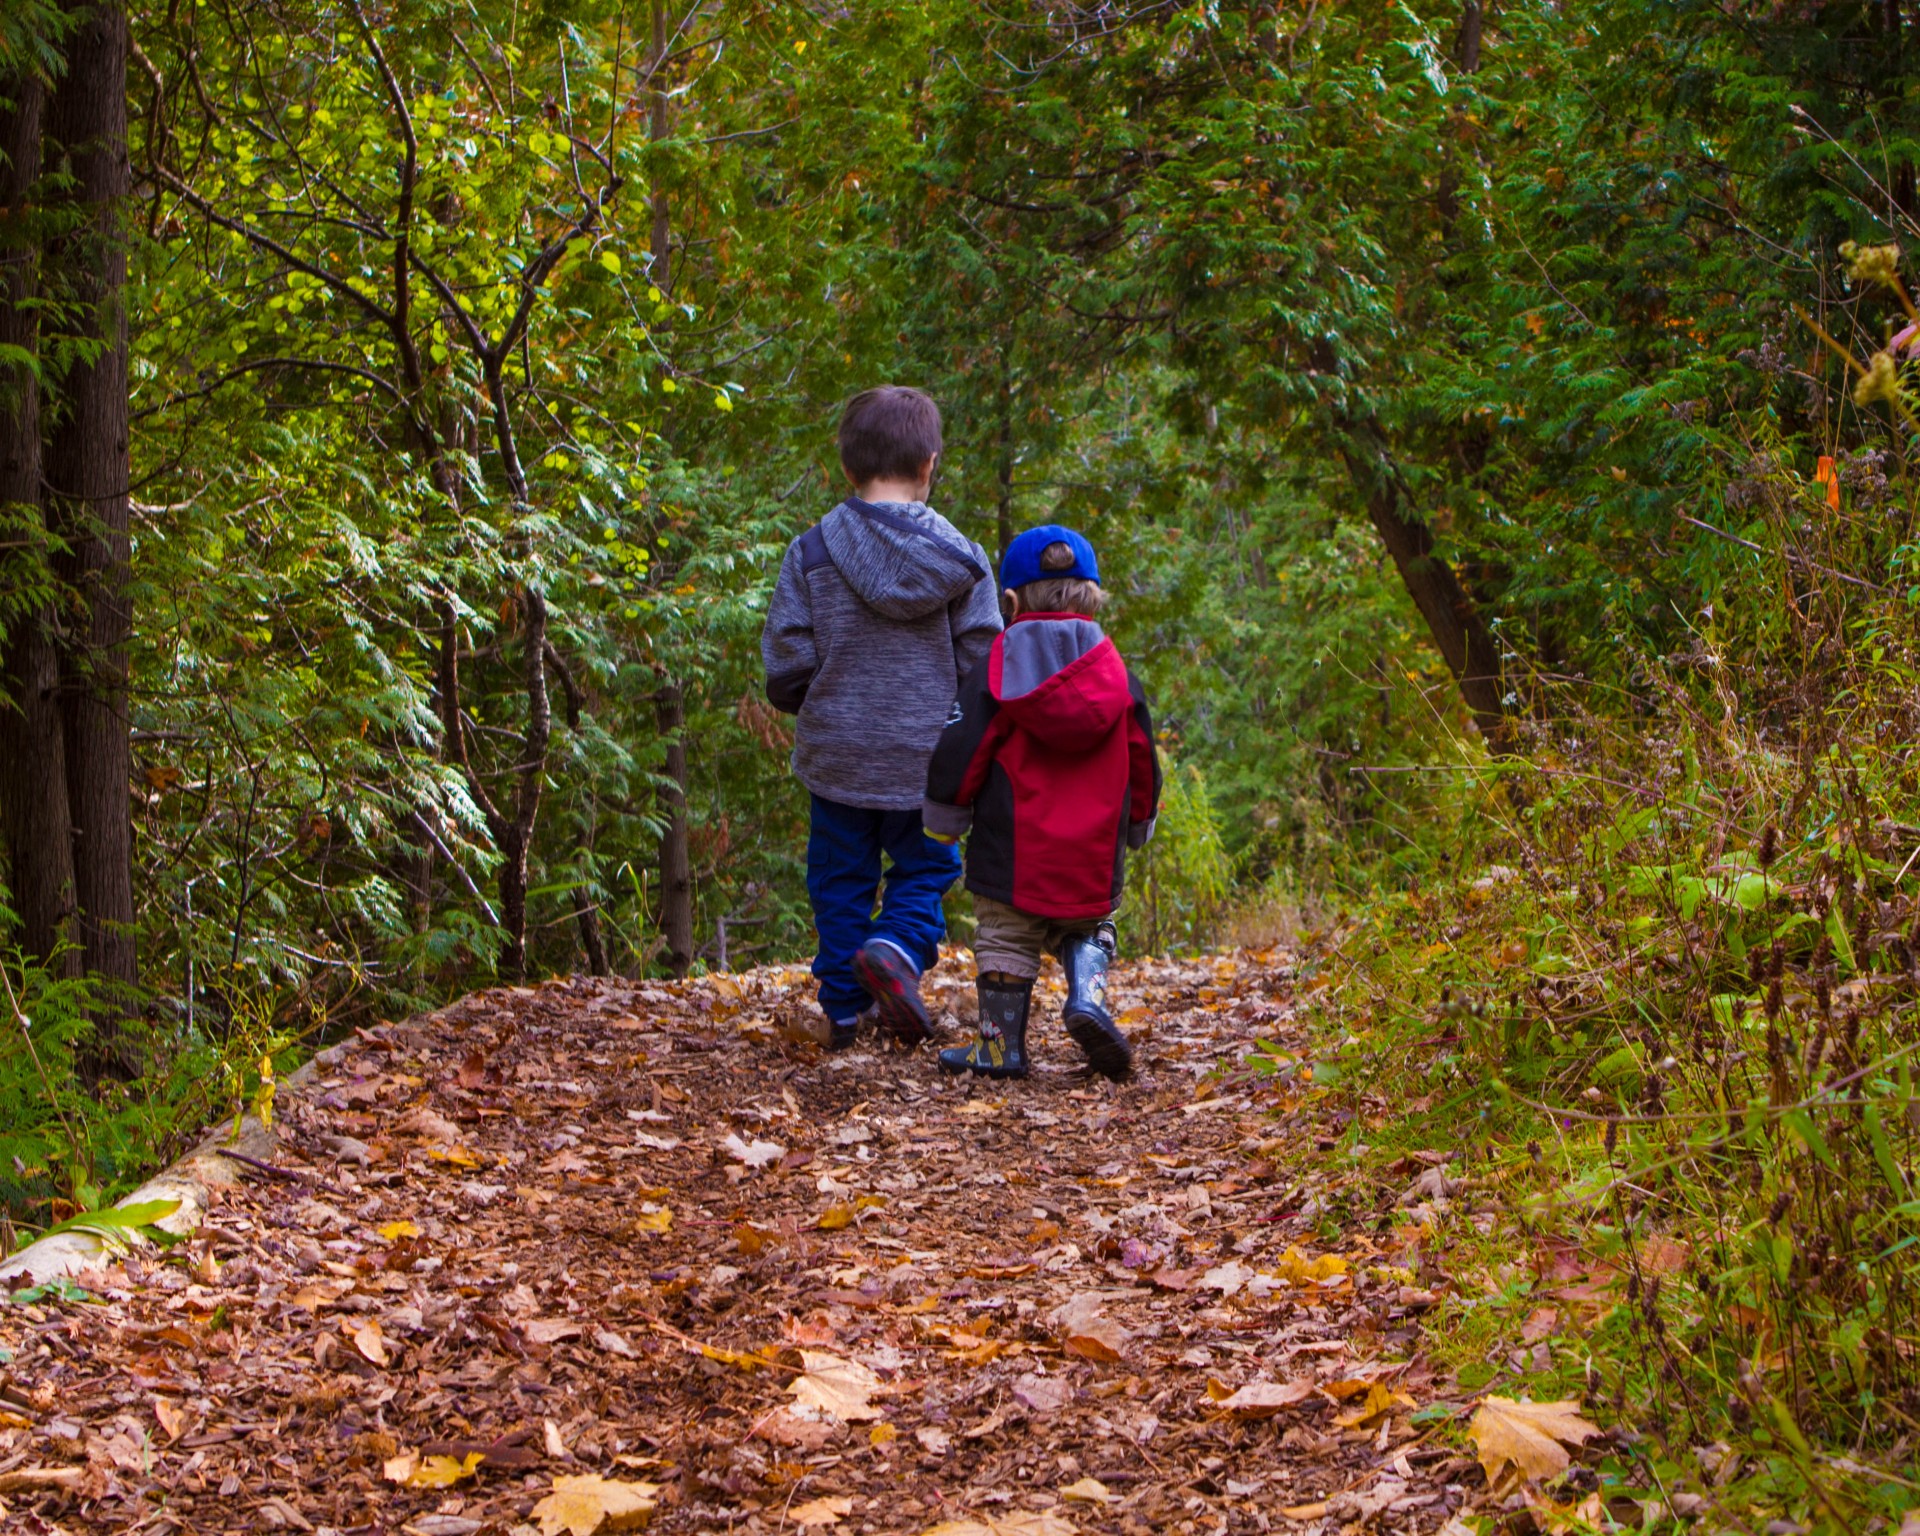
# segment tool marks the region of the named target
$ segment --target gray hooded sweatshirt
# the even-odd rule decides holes
[[[868,809],[918,810],[924,799],[928,764],[966,674],[986,654],[1002,626],[990,563],[984,550],[923,504],[868,503],[851,497],[789,546],[769,605],[762,643],[768,700],[797,718],[792,767],[805,788],[825,799]]]

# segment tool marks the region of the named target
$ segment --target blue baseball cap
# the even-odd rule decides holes
[[[1045,525],[1027,530],[1013,539],[1006,550],[1000,569],[1001,589],[1015,589],[1040,580],[1058,578],[1077,578],[1099,583],[1097,556],[1091,543],[1079,533],[1059,525]],[[1072,566],[1060,569],[1042,569],[1041,558],[1046,549],[1057,543],[1065,543],[1072,549],[1075,557]]]

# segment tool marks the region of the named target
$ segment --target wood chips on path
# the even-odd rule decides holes
[[[1245,955],[1117,967],[1113,995],[1143,1068],[1126,1086],[1088,1078],[1058,1024],[1058,973],[1036,1003],[1034,1078],[1000,1085],[943,1079],[931,1054],[864,1048],[831,1058],[793,1039],[809,984],[798,967],[672,984],[578,980],[477,994],[433,1016],[367,1033],[280,1106],[277,1159],[219,1202],[194,1238],[79,1277],[96,1300],[0,1306],[0,1528],[10,1532],[397,1532],[445,1536],[647,1528],[662,1533],[882,1532],[1062,1536],[1069,1532],[1436,1531],[1483,1486],[1478,1469],[1430,1439],[1440,1387],[1419,1356],[1417,1318],[1437,1280],[1374,1213],[1338,1228],[1342,1181],[1299,1091],[1285,956]],[[961,959],[949,957],[929,985],[954,1032],[973,1012]]]

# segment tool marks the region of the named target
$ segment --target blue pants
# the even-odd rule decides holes
[[[885,811],[848,806],[813,795],[806,878],[820,945],[812,970],[819,984],[819,1001],[829,1020],[846,1024],[871,1002],[851,968],[854,953],[876,936],[894,942],[923,972],[934,964],[945,929],[942,899],[962,871],[958,846],[936,842],[925,836],[920,810]],[[882,853],[889,862],[882,901]]]

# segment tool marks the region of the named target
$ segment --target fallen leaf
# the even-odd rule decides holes
[[[1084,1477],[1073,1484],[1059,1490],[1061,1498],[1069,1502],[1103,1504],[1113,1502],[1115,1497],[1105,1485],[1091,1477]]]
[[[593,1332],[593,1342],[603,1350],[624,1358],[636,1358],[636,1353],[630,1344],[619,1334],[609,1329],[599,1328]]]
[[[877,1448],[887,1446],[898,1438],[898,1430],[893,1424],[882,1422],[874,1426],[869,1432],[869,1444]]]
[[[842,1421],[874,1420],[881,1417],[880,1411],[872,1407],[869,1400],[882,1386],[878,1377],[864,1365],[821,1351],[801,1350],[805,1370],[786,1389],[801,1405],[813,1407]]]
[[[1013,1384],[1013,1394],[1017,1401],[1036,1413],[1051,1414],[1063,1408],[1074,1396],[1074,1389],[1070,1383],[1057,1377],[1047,1377],[1029,1373],[1016,1378]]]
[[[566,1445],[557,1425],[553,1419],[548,1418],[543,1421],[543,1442],[545,1451],[548,1457],[559,1460],[572,1459],[570,1451]]]
[[[596,1532],[629,1530],[645,1522],[654,1511],[659,1490],[656,1484],[645,1482],[626,1483],[593,1475],[555,1477],[552,1492],[535,1505],[532,1512],[544,1536],[558,1536],[563,1531],[572,1536],[596,1536]]]
[[[723,1145],[730,1156],[752,1168],[762,1167],[785,1156],[787,1150],[784,1146],[767,1141],[744,1142],[737,1133],[730,1133]]]
[[[1083,1294],[1054,1310],[1049,1316],[1065,1351],[1098,1363],[1119,1363],[1132,1334],[1122,1326],[1103,1315],[1097,1297]]]
[[[1258,1381],[1248,1383],[1221,1401],[1219,1406],[1239,1417],[1251,1419],[1269,1418],[1286,1407],[1300,1403],[1314,1394],[1313,1382],[1305,1378],[1297,1378],[1285,1383]]]
[[[631,1226],[635,1232],[664,1233],[672,1229],[673,1215],[671,1208],[649,1202],[642,1205],[640,1213],[633,1218]]]
[[[1328,1513],[1328,1505],[1324,1501],[1312,1503],[1282,1507],[1280,1513],[1291,1521],[1301,1522],[1320,1519]]]
[[[1559,1313],[1556,1307],[1542,1307],[1534,1310],[1522,1325],[1521,1334],[1522,1340],[1529,1344],[1537,1343],[1556,1332],[1559,1324]]]
[[[1236,1260],[1209,1269],[1200,1276],[1200,1285],[1205,1288],[1217,1290],[1224,1296],[1232,1296],[1242,1289],[1253,1279],[1256,1272]]]
[[[463,1480],[474,1476],[484,1459],[484,1452],[472,1452],[458,1458],[446,1455],[434,1455],[423,1458],[404,1480],[407,1487],[426,1489],[450,1487]]]
[[[533,1319],[524,1324],[523,1331],[530,1342],[546,1345],[581,1337],[584,1330],[580,1324],[560,1319]]]
[[[403,1238],[411,1238],[421,1236],[420,1228],[412,1221],[404,1219],[385,1224],[377,1229],[380,1236],[390,1242]]]
[[[422,1140],[450,1146],[459,1143],[460,1131],[455,1124],[429,1107],[422,1105],[411,1110],[394,1122],[394,1129],[400,1133]]]
[[[478,1049],[468,1054],[456,1074],[455,1081],[460,1088],[471,1091],[481,1087],[484,1083],[486,1075],[486,1058]]]
[[[87,1469],[81,1466],[24,1468],[0,1473],[0,1494],[38,1491],[47,1489],[77,1486],[86,1475]]]
[[[794,1405],[781,1405],[757,1420],[749,1433],[772,1444],[784,1446],[811,1453],[821,1451],[840,1431],[840,1422],[815,1409]],[[892,1426],[876,1426],[875,1433]]]
[[[180,1406],[165,1398],[156,1396],[153,1400],[153,1408],[157,1420],[170,1441],[178,1439],[187,1426],[187,1414]]]
[[[1295,1286],[1317,1283],[1346,1275],[1348,1268],[1347,1261],[1339,1255],[1323,1254],[1311,1260],[1297,1247],[1290,1246],[1278,1262],[1277,1273]]]
[[[828,1527],[837,1524],[852,1511],[854,1499],[845,1497],[822,1497],[793,1508],[788,1512],[789,1519],[795,1524],[804,1528]]]
[[[947,1431],[937,1426],[928,1425],[921,1428],[915,1432],[915,1439],[928,1453],[936,1456],[945,1454],[951,1448],[951,1436]]]
[[[1376,1381],[1369,1386],[1366,1396],[1359,1404],[1335,1417],[1337,1427],[1352,1428],[1367,1425],[1398,1406],[1413,1408],[1418,1406],[1416,1401],[1406,1393],[1395,1391]]]
[[[369,1320],[353,1330],[352,1341],[357,1351],[368,1361],[376,1366],[385,1367],[390,1363],[390,1358],[378,1320]]]
[[[1563,1443],[1579,1445],[1602,1431],[1579,1416],[1579,1400],[1542,1403],[1489,1396],[1482,1399],[1467,1430],[1490,1483],[1511,1464],[1525,1479],[1538,1480],[1556,1476],[1568,1467],[1570,1458]]]
[[[943,1522],[922,1532],[920,1536],[1078,1536],[1077,1529],[1070,1520],[1051,1511],[1033,1513],[1019,1513],[1003,1517]]]
[[[852,1224],[856,1216],[856,1212],[853,1206],[844,1202],[831,1205],[821,1214],[816,1223],[817,1229],[829,1231],[840,1230]]]

